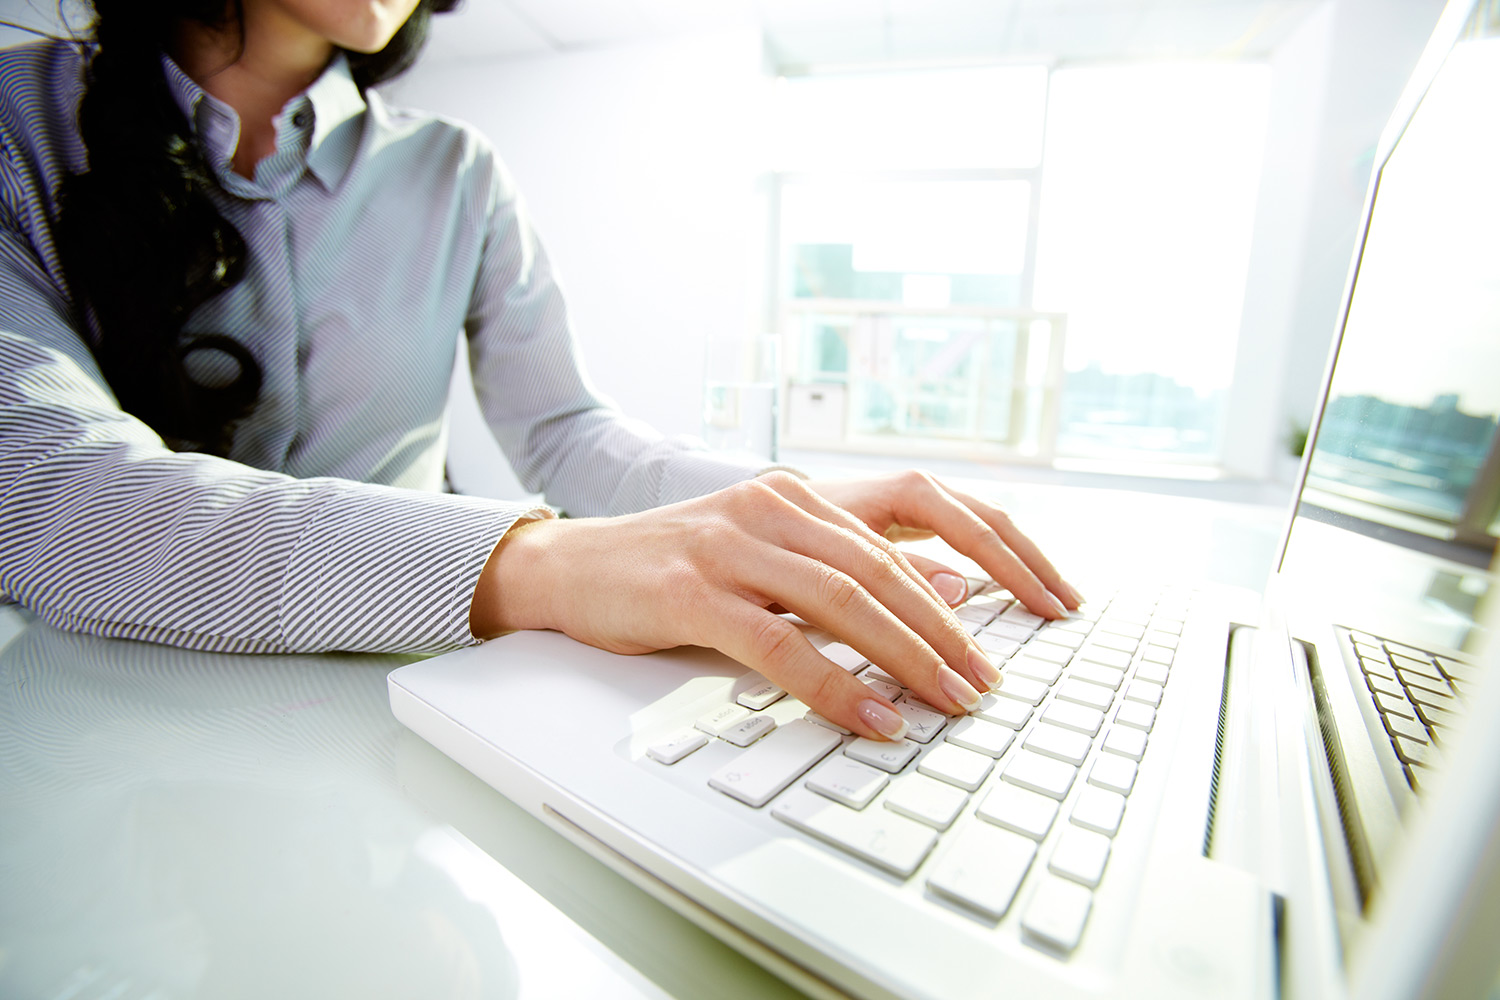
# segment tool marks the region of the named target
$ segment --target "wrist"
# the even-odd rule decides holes
[[[472,598],[469,618],[471,633],[478,639],[489,639],[511,631],[552,627],[550,599],[555,588],[546,584],[545,566],[553,532],[562,522],[552,517],[536,517],[517,521],[504,534],[491,552],[476,584]]]

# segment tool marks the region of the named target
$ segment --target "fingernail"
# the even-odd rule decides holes
[[[987,689],[992,690],[1000,683],[1001,677],[1000,672],[978,648],[970,647],[968,654],[967,661],[970,672],[985,685]]]
[[[948,697],[965,711],[973,711],[981,706],[981,697],[969,683],[949,667],[943,665],[939,672],[939,687]]]
[[[961,603],[967,595],[968,588],[967,581],[962,577],[955,574],[943,572],[935,574],[929,581],[940,596],[951,606]]]
[[[899,740],[905,736],[909,727],[907,722],[899,713],[874,699],[865,699],[858,704],[857,711],[861,719],[874,730],[890,740]]]
[[[1063,580],[1063,583],[1075,605],[1081,606],[1086,603],[1086,600],[1079,590],[1069,582]]]
[[[1054,595],[1049,592],[1046,595],[1051,605],[1056,611],[1060,617],[1064,618],[1069,617],[1069,612],[1066,606]]]

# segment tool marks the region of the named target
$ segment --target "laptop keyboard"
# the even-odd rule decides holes
[[[1419,793],[1430,768],[1437,764],[1441,749],[1463,709],[1465,688],[1476,680],[1476,668],[1460,661],[1358,631],[1340,630],[1345,641],[1351,645],[1377,712],[1412,788]]]
[[[907,739],[893,743],[858,738],[809,710],[789,717],[783,690],[754,674],[737,685],[738,697],[698,718],[696,727],[648,748],[647,755],[662,764],[672,764],[715,740],[745,748],[709,776],[708,785],[747,808],[765,809],[779,821],[838,849],[839,854],[905,881],[913,880],[981,922],[994,923],[1006,915],[1028,875],[1037,882],[1018,921],[1024,937],[1062,955],[1076,948],[1101,883],[1165,692],[1192,595],[1188,588],[1130,590],[1052,623],[1029,613],[1006,592],[993,587],[956,611],[1001,670],[1002,682],[969,716],[953,719],[924,703],[849,647],[835,642],[822,652],[894,702],[911,726]],[[775,704],[781,725],[765,711]]]

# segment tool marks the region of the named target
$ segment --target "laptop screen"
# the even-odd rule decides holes
[[[1500,245],[1500,130],[1494,129],[1494,95],[1500,92],[1500,24],[1491,5],[1481,4],[1393,143],[1387,135],[1336,358],[1282,563],[1282,576],[1296,575],[1300,591],[1327,590],[1335,604],[1364,621],[1390,621],[1385,634],[1454,650],[1474,651],[1480,639],[1476,618],[1490,588],[1500,522]]]

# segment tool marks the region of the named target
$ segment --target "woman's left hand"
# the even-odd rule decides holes
[[[1000,507],[949,487],[927,473],[913,470],[887,476],[854,480],[811,480],[807,485],[826,499],[852,513],[873,530],[894,542],[939,537],[954,549],[976,562],[991,578],[1014,594],[1031,611],[1046,618],[1060,618],[1083,603],[1083,596],[1063,578],[1038,548]],[[940,563],[908,552],[902,554],[952,607],[962,602],[967,595],[964,576]]]

